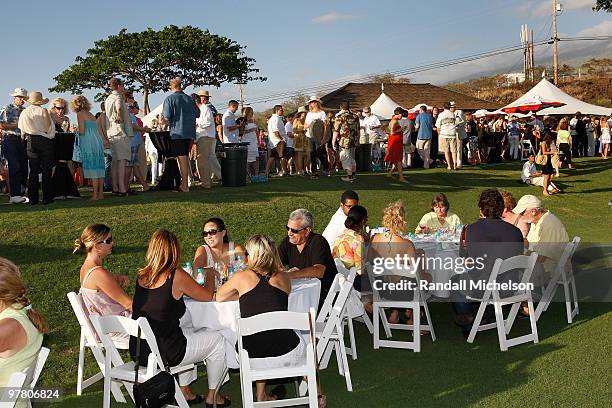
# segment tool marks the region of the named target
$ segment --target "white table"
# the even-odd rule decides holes
[[[186,312],[190,316],[184,316],[191,321],[184,324],[188,327],[192,326],[195,330],[204,329],[219,331],[226,341],[226,363],[229,368],[239,368],[235,347],[238,339],[237,328],[239,313],[239,301],[219,302],[201,302],[185,298]],[[295,312],[308,312],[310,308],[318,309],[321,285],[320,279],[292,279],[292,289],[288,301],[288,310]]]
[[[416,248],[424,251],[426,260],[428,258],[431,263],[434,257],[443,261],[450,260],[454,263],[459,256],[459,244],[458,240],[450,240],[448,241],[436,239],[435,235],[417,235],[416,238],[410,238],[413,242]],[[444,268],[444,261],[441,266],[437,261],[434,265],[425,269],[431,274],[434,283],[447,283],[458,272],[453,268]],[[451,295],[448,290],[433,290],[429,292],[435,296],[441,298],[447,298]]]

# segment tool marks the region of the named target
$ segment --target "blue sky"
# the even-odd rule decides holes
[[[336,0],[299,2],[289,1],[169,1],[116,1],[96,2],[63,0],[65,1],[7,2],[2,5],[3,16],[0,31],[4,46],[0,79],[0,94],[8,102],[7,93],[18,86],[47,93],[48,88],[54,85],[53,78],[72,63],[77,55],[84,55],[93,42],[126,28],[130,31],[140,31],[149,27],[159,29],[168,24],[197,26],[228,37],[247,47],[246,54],[257,60],[256,66],[269,81],[246,85],[246,99],[338,80],[351,78],[463,56],[520,43],[519,32],[521,24],[527,23],[536,32],[536,40],[550,35],[552,1],[503,0],[426,1],[344,1]],[[559,21],[560,36],[591,35],[612,35],[612,14],[592,12],[590,8],[595,0],[566,0]],[[522,54],[516,53],[423,73],[412,77],[414,82],[431,82],[439,84],[492,68],[504,71],[521,70]],[[234,84],[211,89],[214,104],[221,109],[229,98],[238,98],[238,89]],[[561,43],[562,56],[585,47],[594,47],[592,43]],[[547,60],[551,51],[550,45],[536,50],[536,57]],[[612,40],[596,46],[604,55],[612,52]],[[151,108],[163,101],[164,93],[151,96]],[[257,104],[255,109],[265,109],[268,104]],[[91,98],[95,90],[85,94]]]

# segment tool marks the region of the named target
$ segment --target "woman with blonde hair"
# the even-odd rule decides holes
[[[48,333],[44,317],[34,309],[27,295],[27,291],[18,268],[15,264],[7,259],[0,257],[0,387],[6,387],[10,377],[13,373],[22,371],[30,366],[36,359],[42,344],[43,334]]]
[[[110,148],[110,144],[100,124],[90,110],[91,106],[88,100],[84,96],[80,95],[74,97],[71,102],[71,110],[76,113],[77,117],[79,133],[79,142],[81,153],[83,172],[85,178],[91,179],[93,188],[91,200],[94,201],[103,199],[103,182],[105,174],[104,148]]]
[[[557,130],[557,134],[556,141],[557,146],[562,158],[561,162],[559,163],[559,167],[564,163],[568,163],[568,168],[572,169],[572,139],[570,134],[569,125],[567,118],[563,118],[559,123]]]
[[[241,318],[250,317],[264,313],[288,310],[288,298],[291,291],[291,281],[288,274],[283,271],[283,267],[275,244],[272,238],[266,235],[255,235],[247,240],[245,247],[248,254],[247,263],[247,269],[239,273],[234,274],[217,292],[217,300],[222,301],[239,300]],[[271,330],[244,337],[243,342],[244,347],[249,354],[251,365],[258,369],[274,369],[303,361],[306,350],[304,344],[293,330]],[[267,394],[265,388],[265,380],[256,381],[256,401],[266,401],[282,398],[284,388],[278,387],[273,390],[271,394]]]
[[[400,200],[387,206],[383,212],[383,225],[385,232],[376,234],[371,240],[371,247],[367,254],[370,260],[377,258],[387,259],[386,258],[394,259],[398,256],[402,257],[406,255],[411,259],[417,259],[417,252],[411,240],[403,237],[406,232],[405,208]],[[399,314],[397,309],[392,309],[388,319],[389,323],[399,323]],[[400,272],[393,269],[384,271],[388,278],[397,278]],[[406,316],[411,323],[412,318],[411,311],[407,309]]]
[[[294,158],[297,174],[300,176],[304,176],[304,170],[307,166],[308,162],[308,156],[306,153],[308,149],[308,141],[306,137],[305,122],[305,118],[307,114],[307,110],[304,106],[300,106],[295,114],[293,122],[294,144],[294,150],[295,154]]]
[[[197,379],[192,370],[178,375],[178,381],[185,398],[193,405],[204,401],[212,406],[216,386],[220,381],[225,368],[225,355],[224,340],[218,332],[210,331],[194,331],[187,319],[181,319],[187,310],[182,295],[186,295],[197,301],[212,301],[213,293],[210,289],[200,286],[189,274],[179,267],[181,252],[177,237],[170,231],[160,228],[151,237],[146,255],[146,265],[139,269],[132,309],[132,318],[146,317],[155,336],[160,352],[164,359],[164,363],[172,367],[206,361],[208,392],[206,396],[194,395],[189,384]],[[139,364],[146,366],[150,350],[146,342],[141,342]],[[136,338],[131,337],[129,350],[132,358],[136,360]],[[229,400],[217,394],[217,407],[229,406]]]
[[[609,149],[610,151],[611,135],[612,131],[606,117],[601,117],[600,122],[601,131],[600,140],[601,145],[600,149],[602,153],[602,157],[605,159],[608,159]]]
[[[49,109],[49,113],[55,128],[56,132],[65,132],[69,131],[70,125],[70,120],[67,115],[68,111],[68,102],[64,99],[59,97],[52,100],[51,105]]]
[[[80,269],[80,279],[81,285],[80,292],[85,306],[89,313],[96,313],[101,316],[114,315],[129,316],[132,309],[132,300],[123,289],[129,285],[129,278],[124,275],[114,275],[103,266],[105,257],[112,253],[113,241],[111,230],[108,226],[101,224],[93,224],[86,227],[79,238],[75,240],[73,253],[80,252],[85,253],[85,259]]]

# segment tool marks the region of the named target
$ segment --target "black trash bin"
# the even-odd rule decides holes
[[[223,146],[224,158],[221,159],[222,183],[223,187],[237,187],[246,185],[247,171],[247,159],[248,143],[224,143]]]
[[[371,167],[372,163],[371,156],[371,144],[367,143],[368,144],[361,144],[356,146],[355,153],[355,158],[356,162],[357,172],[371,172]]]

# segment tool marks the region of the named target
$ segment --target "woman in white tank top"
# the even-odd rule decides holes
[[[223,221],[219,218],[210,218],[204,222],[202,235],[203,233],[204,244],[198,247],[196,250],[193,263],[193,268],[194,274],[200,268],[205,269],[206,279],[206,287],[214,291],[215,264],[221,263],[228,265],[235,263],[238,256],[244,257],[244,250],[239,244],[235,244],[234,241],[230,241],[227,230]]]

